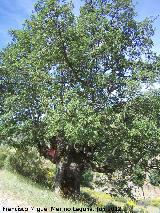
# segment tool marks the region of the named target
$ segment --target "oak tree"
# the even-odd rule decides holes
[[[73,12],[74,6],[71,2],[60,0],[40,0],[35,6],[35,10],[30,19],[26,21],[21,30],[11,30],[13,40],[1,53],[1,85],[0,89],[2,94],[1,103],[1,135],[2,141],[18,148],[33,146],[39,150],[40,154],[50,159],[57,165],[57,173],[55,181],[55,190],[69,196],[80,194],[80,184],[81,176],[87,168],[107,174],[119,174],[121,182],[125,188],[127,180],[138,184],[143,180],[147,171],[155,165],[155,160],[159,153],[159,126],[157,118],[159,107],[150,97],[143,95],[141,91],[142,85],[149,85],[154,82],[157,76],[156,57],[152,50],[153,43],[152,38],[154,32],[151,20],[147,18],[137,22],[135,8],[131,0],[88,0],[84,1],[77,17]],[[123,193],[129,193],[128,189],[123,189]]]

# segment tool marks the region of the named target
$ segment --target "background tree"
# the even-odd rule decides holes
[[[141,22],[135,20],[136,15],[132,1],[128,0],[92,1],[84,1],[78,17],[74,15],[72,3],[58,0],[41,0],[35,6],[35,12],[25,23],[22,30],[12,30],[13,41],[1,54],[2,86],[2,109],[1,123],[2,135],[6,142],[16,147],[35,146],[41,154],[51,159],[57,166],[57,174],[55,182],[55,190],[69,196],[79,194],[81,174],[88,168],[108,174],[118,171],[124,184],[129,180],[135,181],[135,171],[141,171],[143,177],[149,169],[149,162],[159,154],[159,126],[156,119],[158,108],[150,110],[152,101],[142,96],[141,91],[142,84],[151,83],[155,81],[157,75],[155,55],[151,51],[153,44],[151,37],[153,35],[152,20],[146,19]],[[48,150],[54,151],[54,155],[50,156]]]

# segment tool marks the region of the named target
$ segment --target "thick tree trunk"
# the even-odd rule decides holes
[[[80,185],[81,173],[80,168],[78,164],[74,162],[69,162],[71,163],[66,162],[63,160],[61,160],[61,161],[57,163],[57,172],[55,180],[55,192],[64,196],[69,197],[75,197],[79,195],[80,193]]]
[[[87,146],[81,147],[82,146],[69,145],[65,143],[63,137],[52,137],[50,141],[50,147],[42,145],[41,143],[38,143],[38,149],[41,155],[55,163],[57,168],[57,171],[54,184],[54,188],[56,193],[69,197],[77,197],[80,193],[80,181],[83,173],[90,164],[90,159],[92,155],[93,151],[92,147]]]

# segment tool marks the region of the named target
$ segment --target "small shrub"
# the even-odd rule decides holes
[[[101,187],[105,187],[103,186],[108,187],[108,178],[105,174],[96,172],[93,172],[94,175],[92,176],[94,176],[92,182],[92,186],[93,184],[94,188]]]
[[[5,166],[6,169],[9,170],[16,172],[24,176],[29,178],[34,181],[34,182],[39,183],[48,187],[51,188],[53,184],[53,180],[55,175],[55,166],[48,160],[47,160],[40,156],[38,152],[35,148],[29,147],[28,149],[24,150],[20,150],[18,149],[8,155],[6,159]]]
[[[92,171],[88,170],[87,172],[86,170],[82,176],[81,182],[82,186],[87,187],[91,187],[91,183],[93,179],[93,175]]]
[[[79,201],[84,203],[88,205],[89,206],[97,205],[96,204],[96,199],[91,196],[86,192],[85,191],[81,191],[81,194],[79,198],[80,198]]]
[[[2,169],[4,167],[6,158],[7,158],[9,152],[9,148],[7,146],[1,145],[0,148],[0,169]]]
[[[114,204],[110,202],[106,204],[105,208],[105,212],[118,212],[116,210],[120,207],[118,207]]]
[[[150,179],[150,183],[155,186],[160,186],[160,170],[152,170],[149,177]]]
[[[83,192],[87,193],[89,196],[95,199],[97,207],[98,206],[103,207],[105,206],[107,202],[112,200],[112,197],[110,195],[103,192],[99,192],[86,188],[82,190],[84,191]]]
[[[114,200],[119,202],[126,203],[127,201],[127,197],[124,196],[124,197],[117,195],[119,196],[114,196]]]
[[[124,206],[124,212],[128,212],[126,213],[130,212],[133,212],[134,207],[136,206],[135,202],[134,202],[131,200],[127,201],[127,202]]]

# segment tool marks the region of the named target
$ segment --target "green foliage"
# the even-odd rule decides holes
[[[4,167],[5,161],[9,153],[9,148],[5,146],[0,146],[0,169],[2,169]]]
[[[124,204],[123,211],[127,213],[129,212],[136,213],[150,213],[147,211],[148,210],[144,208],[136,205],[133,201],[129,200],[125,205]]]
[[[92,171],[88,170],[87,171],[86,170],[82,176],[82,178],[81,182],[82,186],[86,187],[90,187],[91,185],[92,180],[93,182],[93,175]]]
[[[36,149],[32,148],[33,147],[29,147],[25,150],[16,150],[8,155],[5,162],[5,168],[12,171],[16,172],[26,177],[27,177],[33,181],[42,185],[44,185],[50,188],[52,188],[55,174],[55,166],[50,162],[41,157],[40,156]]]
[[[132,201],[131,200],[129,201],[125,204],[124,209],[123,207],[124,212],[133,212],[133,208],[137,205]]]
[[[140,168],[135,168],[134,172],[133,173],[132,180],[134,184],[139,186],[142,187],[144,183],[144,181],[146,178],[146,174],[144,170],[142,169],[144,168],[142,168],[138,167]]]
[[[151,170],[149,177],[150,179],[150,183],[155,186],[160,186],[160,171],[158,170]]]
[[[108,201],[112,201],[112,197],[108,194],[102,192],[98,192],[90,189],[88,188],[83,188],[83,192],[87,193],[90,197],[94,199],[95,205],[99,206],[100,207],[104,207],[105,205]]]
[[[117,206],[111,202],[109,202],[105,205],[105,209],[106,211],[104,212],[116,212]]]
[[[109,208],[111,210],[112,208],[121,207],[122,211],[128,213],[128,212],[143,213],[148,213],[148,211],[144,208],[140,206],[136,205],[137,204],[133,201],[129,199],[122,197],[119,199],[115,197],[111,197],[110,195],[103,192],[98,192],[87,188],[83,188],[82,191],[83,192],[82,195],[83,195],[85,199],[83,200],[82,198],[82,201],[88,203],[86,204],[91,204],[96,206],[101,207],[106,209],[106,212],[109,212]],[[84,194],[85,193],[87,194]]]

